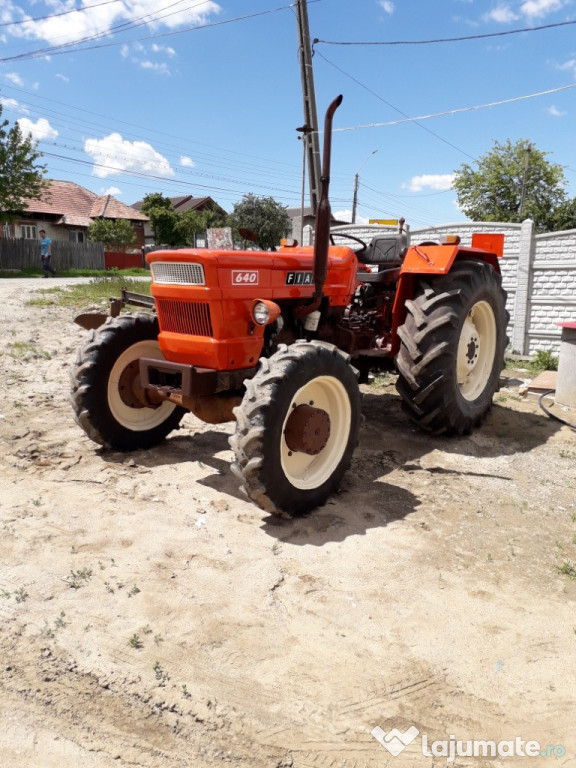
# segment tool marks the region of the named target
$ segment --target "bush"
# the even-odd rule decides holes
[[[558,358],[553,354],[552,350],[537,350],[533,358],[533,364],[538,368],[542,370],[550,370],[554,371],[558,370]]]

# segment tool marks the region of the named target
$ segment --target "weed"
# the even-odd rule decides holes
[[[556,371],[558,368],[558,358],[554,355],[552,350],[547,349],[545,350],[537,350],[532,360],[534,365],[541,370],[551,370]]]
[[[32,499],[32,504],[36,507],[37,507],[41,506],[42,502],[41,498],[36,498]]]
[[[46,620],[44,620],[44,625],[40,632],[41,635],[48,638],[52,638],[56,635],[55,634],[52,628],[51,628]]]
[[[16,602],[21,603],[25,601],[29,596],[28,592],[26,591],[25,587],[20,587],[19,589],[14,592]]]
[[[92,569],[84,568],[77,571],[70,571],[71,580],[68,581],[69,586],[74,589],[78,589],[86,585],[92,576]]]
[[[154,641],[156,645],[159,645],[164,639],[160,634],[156,634],[154,637]]]
[[[54,623],[56,628],[63,628],[67,626],[68,624],[69,623],[64,620],[66,615],[64,611],[61,611],[60,615],[57,617]]]
[[[160,664],[159,661],[156,661],[153,667],[157,681],[161,681],[162,686],[169,678],[169,677]]]
[[[561,566],[556,566],[557,570],[560,574],[568,576],[572,580],[576,580],[576,568],[573,563],[569,560],[565,560]]]
[[[0,597],[7,599],[9,599],[11,596],[11,592],[8,591],[3,588],[0,591]]]
[[[138,634],[136,633],[131,636],[131,637],[128,642],[129,645],[133,648],[137,649],[141,649],[143,646],[143,644]]]
[[[487,556],[487,558],[488,562],[492,562],[493,560],[492,554],[489,552]]]
[[[191,695],[187,688],[187,686],[186,684],[182,684],[182,692],[184,697],[188,699],[191,698]]]
[[[141,591],[135,584],[130,591],[128,593],[128,597],[131,597],[139,593]]]

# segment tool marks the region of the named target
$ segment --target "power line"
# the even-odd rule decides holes
[[[168,32],[155,34],[127,40],[123,40],[76,48],[72,48],[72,46],[81,44],[84,40],[67,43],[60,45],[8,57],[0,58],[0,63],[5,63],[17,60],[24,60],[46,56],[62,55],[70,52],[74,53],[118,46],[146,40],[163,38],[198,30],[216,27],[260,17],[292,8],[291,4],[278,7],[230,19],[198,25]],[[323,0],[308,0],[312,2],[320,2]],[[95,37],[98,39],[108,32]]]
[[[391,121],[380,123],[374,123],[341,128],[335,128],[332,130],[341,132],[348,131],[379,127],[386,127],[404,123],[413,122],[478,110],[534,98],[564,91],[576,88],[576,84],[572,84],[531,94],[511,98],[479,105],[477,105],[420,116]]]
[[[368,92],[404,117],[410,119],[408,115],[398,108],[373,91],[367,86],[329,60],[322,54],[318,52],[317,53],[320,57],[329,64]],[[416,125],[442,142],[473,160],[475,159],[471,155],[428,128],[418,123],[416,119],[415,121]]]
[[[25,24],[34,23],[60,17],[77,12],[80,13],[93,8],[116,3],[121,2],[121,0],[105,0],[102,2],[97,3],[88,6],[84,6],[79,9],[75,8],[57,13],[44,16],[17,20],[9,22],[0,23],[0,27],[10,27]]]
[[[576,24],[576,20],[568,21],[512,30],[474,35],[454,37],[455,38],[442,38],[413,41],[375,41],[371,42],[353,41],[329,41],[316,38],[313,41],[313,45],[320,44],[331,45],[354,46],[387,46],[410,45],[424,45],[444,43],[460,42],[504,36],[528,32],[532,32],[572,25]]]

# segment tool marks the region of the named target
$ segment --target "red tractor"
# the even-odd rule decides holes
[[[233,469],[247,495],[266,511],[298,515],[324,503],[337,486],[349,464],[358,439],[361,407],[359,384],[371,370],[397,367],[397,388],[410,418],[430,433],[465,434],[478,424],[491,405],[503,365],[508,317],[498,261],[504,244],[502,235],[476,235],[471,247],[461,247],[459,239],[409,246],[405,232],[377,235],[369,244],[349,235],[353,247],[331,243],[328,194],[332,118],[343,97],[336,98],[326,113],[322,187],[314,247],[282,246],[277,252],[225,251],[200,249],[158,250],[147,255],[151,276],[151,298],[124,292],[122,300],[112,300],[111,317],[91,317],[92,336],[78,353],[73,378],[72,399],[76,420],[92,440],[111,449],[126,451],[154,447],[176,428],[187,411],[209,423],[237,421],[230,443],[235,456]],[[154,312],[118,315],[123,304],[147,305]]]

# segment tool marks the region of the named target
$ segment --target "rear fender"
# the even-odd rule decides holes
[[[490,264],[496,271],[501,272],[498,260],[502,253],[492,252],[475,247],[465,247],[458,245],[445,245],[420,245],[412,246],[408,251],[402,266],[393,308],[392,327],[392,356],[396,355],[400,346],[400,341],[398,335],[398,329],[404,322],[407,314],[406,302],[414,298],[418,275],[444,275],[449,273],[456,259],[460,260],[469,259],[483,261]]]

